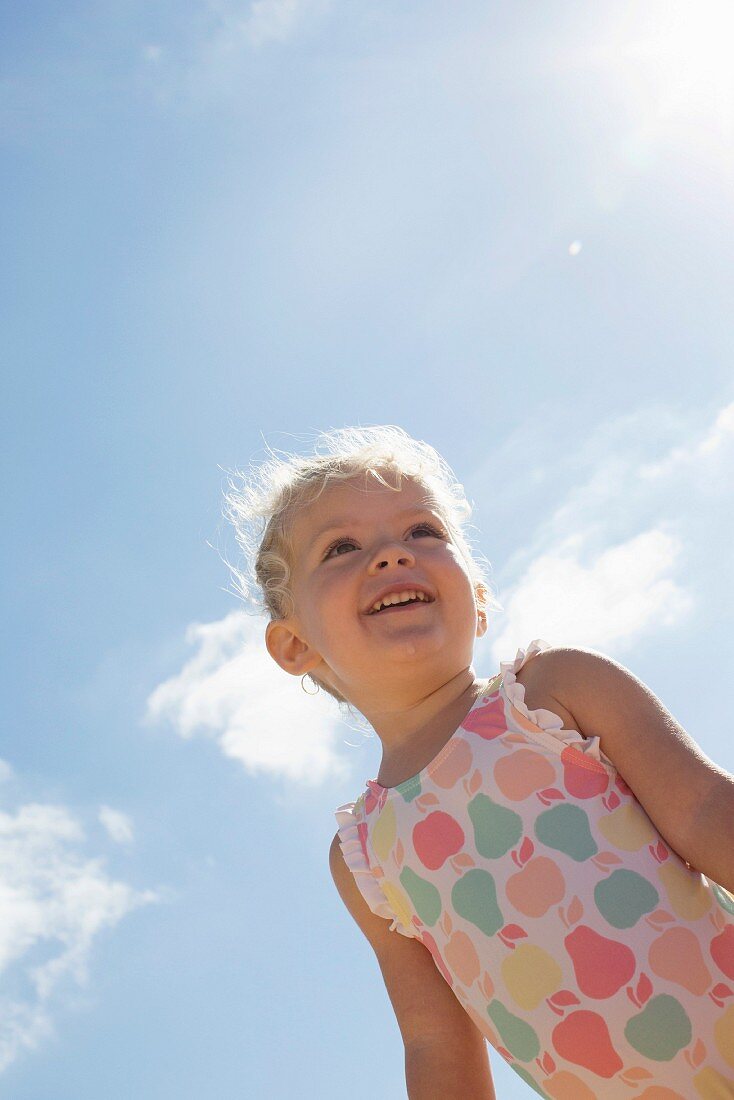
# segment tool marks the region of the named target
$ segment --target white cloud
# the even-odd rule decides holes
[[[500,661],[517,646],[517,639],[546,638],[558,645],[568,644],[597,648],[615,648],[626,644],[649,628],[672,624],[693,607],[692,597],[670,577],[680,553],[680,542],[661,530],[652,529],[604,551],[588,564],[581,563],[572,540],[534,559],[504,603],[508,622],[492,648]]]
[[[131,819],[123,813],[103,805],[99,811],[99,818],[100,822],[114,841],[121,844],[130,844],[133,839],[133,831]]]
[[[109,877],[100,858],[88,859],[77,850],[86,838],[82,826],[64,806],[28,803],[13,813],[0,812],[0,972],[6,992],[0,1001],[0,1073],[23,1051],[34,1049],[53,1032],[52,1011],[68,979],[81,986],[88,982],[88,960],[93,941],[103,930],[111,928],[135,908],[161,899],[154,891],[139,891]]]
[[[527,543],[511,556],[498,589],[505,611],[497,638],[486,640],[495,661],[505,660],[534,637],[542,637],[553,644],[576,644],[620,653],[650,632],[669,628],[694,613],[702,602],[714,603],[734,587],[730,547],[734,531],[730,491],[734,480],[734,403],[717,411],[710,426],[694,427],[668,410],[644,410],[609,423],[594,431],[593,446],[581,444],[575,449],[575,461],[585,463],[585,474],[574,479],[548,517],[533,530]],[[560,481],[565,471],[561,461],[554,468],[554,477]]]
[[[183,738],[203,734],[213,737],[224,754],[239,761],[248,772],[314,785],[330,777],[344,778],[349,771],[337,751],[336,739],[340,723],[335,702],[321,694],[309,697],[301,690],[300,681],[279,669],[268,653],[264,643],[265,620],[242,611],[233,611],[221,620],[205,624],[191,624],[185,638],[197,651],[177,674],[158,686],[148,699],[147,721],[168,720]]]

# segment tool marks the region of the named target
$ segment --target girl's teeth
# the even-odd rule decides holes
[[[427,602],[427,597],[422,593],[411,590],[407,590],[400,593],[395,593],[374,604],[372,610],[374,612],[378,612],[381,608],[406,602],[411,599],[417,599],[423,602]]]

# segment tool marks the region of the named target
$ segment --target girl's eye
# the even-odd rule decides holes
[[[425,535],[431,535],[438,539],[446,538],[442,531],[439,531],[437,527],[432,526],[432,524],[418,524],[410,530],[410,535],[417,535],[418,531],[423,531]]]
[[[352,539],[337,539],[336,542],[332,542],[330,547],[324,555],[325,562],[329,558],[339,558],[342,556],[339,552],[342,547],[354,547],[358,544]]]
[[[353,550],[358,549],[357,543],[354,539],[344,538],[334,540],[324,555],[324,562],[331,558],[343,558],[341,551],[344,546]],[[409,529],[409,535],[429,535],[437,539],[446,539],[445,532],[440,530],[432,524],[415,524],[417,525]]]

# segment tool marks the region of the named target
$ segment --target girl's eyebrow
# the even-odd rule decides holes
[[[314,549],[324,536],[333,531],[349,526],[354,522],[356,526],[356,521],[349,519],[344,519],[340,518],[320,529],[314,536],[309,545],[309,550]]]

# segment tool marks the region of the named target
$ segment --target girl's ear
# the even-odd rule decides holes
[[[300,676],[314,668],[321,662],[321,656],[295,633],[289,620],[274,620],[269,622],[266,628],[265,637],[266,648],[273,659],[284,671],[296,676]]]
[[[478,613],[477,637],[481,637],[486,633],[488,626],[488,620],[486,606],[488,591],[485,585],[481,583],[477,583],[475,587],[475,597]]]

